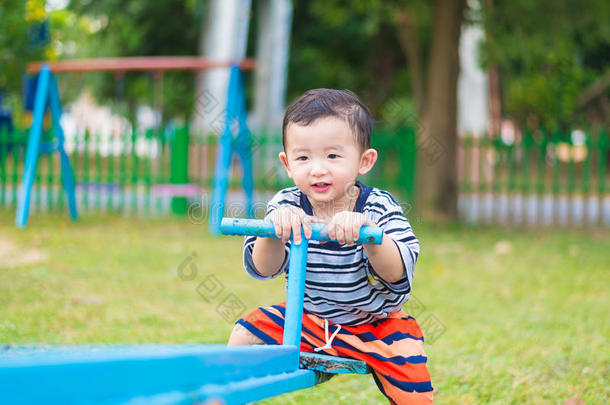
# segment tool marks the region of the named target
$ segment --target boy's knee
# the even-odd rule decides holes
[[[249,345],[264,344],[264,342],[253,334],[240,324],[236,324],[232,331],[227,345],[230,346]]]

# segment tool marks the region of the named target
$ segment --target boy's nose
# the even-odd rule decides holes
[[[310,174],[315,176],[320,175],[326,174],[327,170],[325,166],[322,164],[316,164],[314,163],[311,168]]]

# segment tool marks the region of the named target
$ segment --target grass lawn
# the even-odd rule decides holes
[[[422,253],[416,269],[414,296],[406,308],[419,320],[427,337],[426,348],[438,404],[522,403],[557,404],[576,396],[589,405],[610,403],[610,299],[610,230],[506,230],[494,228],[413,224],[422,245]],[[284,279],[263,282],[250,279],[241,266],[241,237],[210,238],[205,225],[193,225],[185,219],[144,220],[115,217],[85,217],[71,224],[65,214],[33,215],[26,230],[16,230],[11,212],[0,212],[0,343],[224,343],[232,327],[231,314],[222,311],[224,299],[236,300],[248,309],[281,301],[284,295]],[[268,400],[263,404],[357,404],[386,403],[369,376],[341,376],[317,387]]]

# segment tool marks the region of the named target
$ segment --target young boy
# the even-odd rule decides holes
[[[278,239],[245,237],[243,260],[246,271],[255,279],[268,279],[287,272],[291,231],[296,245],[301,242],[301,225],[307,238],[311,237],[311,223],[320,221],[327,222],[329,237],[337,241],[325,243],[309,241],[301,350],[321,352],[329,355],[347,357],[364,361],[373,368],[375,383],[392,404],[428,404],[432,402],[433,393],[423,347],[423,335],[416,321],[401,310],[411,291],[414,267],[419,253],[419,244],[401,208],[388,192],[357,182],[357,176],[366,174],[376,162],[377,152],[370,148],[372,118],[367,108],[354,93],[346,90],[316,89],[305,93],[287,108],[283,122],[283,152],[279,154],[279,159],[296,186],[279,191],[268,204],[266,218],[273,222]],[[282,344],[285,302],[269,307],[259,308],[237,321],[229,340],[229,345],[260,344]],[[362,225],[380,226],[385,231],[381,245],[355,244]]]

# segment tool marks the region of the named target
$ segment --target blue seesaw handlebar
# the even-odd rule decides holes
[[[263,237],[272,237],[276,238],[275,229],[271,220],[253,219],[231,218],[223,218],[221,222],[221,233],[225,235],[249,235]],[[357,243],[378,244],[382,242],[383,231],[380,227],[368,226],[363,226],[360,231]],[[325,241],[331,241],[328,235],[326,223],[312,223],[312,235],[310,240]]]

